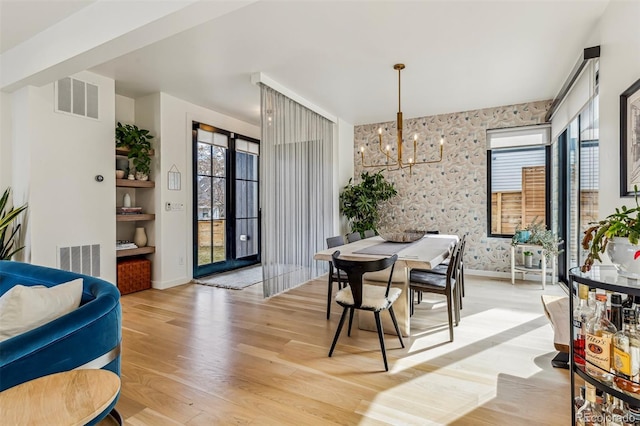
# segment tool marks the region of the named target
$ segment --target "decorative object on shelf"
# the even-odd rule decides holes
[[[533,252],[529,251],[525,251],[523,252],[524,260],[524,266],[527,268],[532,268],[533,264]]]
[[[339,198],[341,211],[351,223],[351,232],[358,232],[362,234],[365,231],[371,229],[376,230],[380,216],[378,206],[383,201],[388,200],[398,194],[393,184],[387,181],[382,174],[382,170],[373,174],[366,172],[361,173],[361,182],[356,185],[352,184],[352,179],[350,179],[348,185],[345,186]]]
[[[620,189],[621,196],[631,196],[636,192],[631,190],[640,180],[640,162],[634,154],[640,144],[640,78],[621,94],[620,99],[620,160],[621,164],[620,171],[621,174],[620,179],[621,184]]]
[[[120,156],[116,156],[116,170],[119,170],[124,171],[125,176],[126,175],[129,168],[129,159],[121,155]]]
[[[151,156],[151,144],[150,140],[154,137],[145,129],[139,129],[137,126],[129,124],[123,125],[119,121],[115,131],[116,137],[116,146],[120,148],[129,148],[127,156],[131,159],[136,172],[135,179],[142,180],[147,180],[150,173]]]
[[[127,179],[130,180],[135,180],[135,178],[134,174],[129,174]]]
[[[168,172],[168,190],[180,190],[181,188],[181,174],[175,164],[174,163]]]
[[[515,246],[526,243],[533,245],[539,245],[543,248],[546,259],[557,256],[561,251],[559,248],[559,244],[561,243],[556,234],[546,228],[546,226],[541,219],[541,221],[537,221],[537,216],[524,229],[520,229],[520,225],[516,226],[516,231],[512,239],[511,245]],[[524,241],[521,240],[528,235],[528,238]]]
[[[9,260],[24,247],[17,247],[21,225],[20,223],[13,222],[18,218],[21,213],[27,209],[27,204],[23,205],[19,207],[9,206],[9,202],[10,188],[7,188],[0,199],[0,260]]]
[[[125,175],[125,171],[123,170],[116,170],[115,173],[116,179],[123,179]]]
[[[624,205],[620,208],[616,208],[615,212],[598,222],[593,222],[589,228],[585,230],[581,248],[588,250],[588,254],[581,268],[583,272],[589,271],[596,260],[602,262],[600,255],[606,251],[621,275],[630,274],[634,276],[640,273],[640,247],[638,243],[640,235],[640,206],[638,201],[637,184],[634,188],[636,207],[628,208]]]
[[[401,70],[405,68],[405,64],[395,64],[394,69],[398,71],[398,102],[397,125],[397,157],[393,158],[391,154],[391,146],[387,144],[385,149],[383,149],[382,134],[382,128],[379,128],[378,133],[379,144],[378,148],[381,153],[385,155],[385,162],[380,164],[365,164],[365,158],[364,147],[361,147],[360,152],[363,167],[383,167],[390,171],[400,170],[408,167],[411,175],[412,173],[412,168],[416,165],[435,163],[441,162],[443,157],[443,152],[444,136],[441,136],[439,150],[439,159],[418,161],[418,154],[417,150],[418,138],[417,134],[414,135],[413,142],[413,157],[410,157],[406,163],[403,159],[403,116],[401,110]]]
[[[137,227],[135,230],[133,241],[137,247],[145,247],[147,244],[147,236],[144,227]]]
[[[129,193],[125,193],[123,199],[123,207],[131,207],[131,199]]]

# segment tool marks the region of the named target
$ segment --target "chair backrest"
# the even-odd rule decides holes
[[[339,234],[339,236],[330,237],[326,239],[328,249],[329,248],[331,248],[343,245],[345,244],[345,240],[343,236]]]
[[[448,265],[446,277],[447,277],[447,285],[450,285],[451,278],[457,278],[457,273],[459,268],[459,264],[461,257],[460,255],[463,242],[461,240],[455,246],[451,253],[451,258]]]
[[[359,232],[352,232],[354,233],[347,234],[346,238],[348,243],[350,243],[361,240],[361,236]]]
[[[397,254],[387,258],[367,261],[356,261],[340,259],[340,251],[335,251],[332,255],[333,262],[338,269],[338,274],[342,272],[346,273],[353,297],[354,301],[354,307],[359,308],[362,303],[363,273],[380,271],[391,267],[389,277],[386,288],[385,297],[388,296],[396,261],[398,257]]]
[[[370,238],[375,236],[375,231],[371,229],[364,231],[364,238]]]

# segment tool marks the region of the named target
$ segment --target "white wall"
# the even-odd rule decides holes
[[[614,206],[633,204],[633,200],[629,198],[620,198],[619,193],[619,184],[620,162],[619,150],[620,138],[619,129],[620,117],[619,104],[620,94],[640,77],[640,1],[611,1],[601,19],[599,28],[601,49],[600,68],[600,188],[599,196],[600,217],[604,217],[612,213]]]
[[[11,95],[0,91],[0,192],[4,191],[7,187],[11,186],[11,175],[12,171],[11,162],[12,153],[11,140],[12,129],[11,120]]]
[[[117,122],[121,122],[123,124],[135,124],[135,99],[116,94],[115,97],[115,120],[114,127],[116,126]]]
[[[101,277],[115,283],[115,230],[114,209],[115,205],[114,146],[114,80],[85,71],[75,75],[78,79],[95,84],[100,88],[99,120],[58,113],[54,112],[54,84],[49,84],[39,87],[28,86],[12,94],[13,100],[13,182],[17,197],[24,197],[29,202],[27,227],[30,250],[30,259],[32,263],[55,267],[57,263],[57,248],[63,246],[94,244],[101,244]],[[105,179],[99,183],[95,179],[95,175],[102,175]]]

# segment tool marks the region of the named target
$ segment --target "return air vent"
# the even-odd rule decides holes
[[[94,119],[98,119],[99,91],[98,86],[93,84],[76,79],[68,77],[57,81],[55,85],[55,98],[56,102],[55,111],[58,112],[67,113]]]
[[[59,247],[58,256],[58,267],[63,270],[74,272],[97,277],[100,276],[100,244],[93,244],[95,245],[90,245],[63,247]]]

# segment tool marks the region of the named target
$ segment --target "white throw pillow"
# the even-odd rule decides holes
[[[82,295],[83,279],[81,278],[48,288],[44,286],[30,286],[16,285],[0,297],[0,341],[4,340],[33,329],[64,315],[79,307]]]

